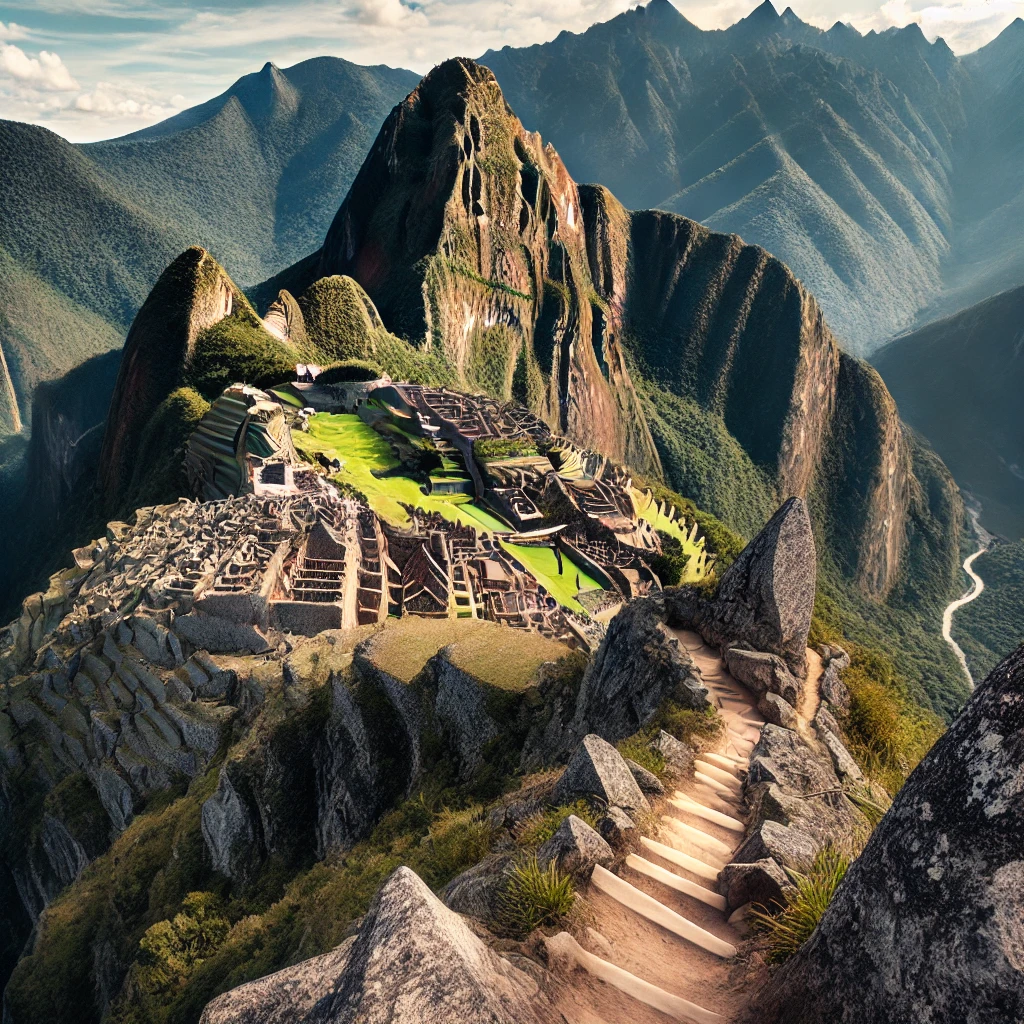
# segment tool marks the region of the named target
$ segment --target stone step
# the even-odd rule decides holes
[[[730,846],[713,836],[679,820],[663,814],[662,820],[670,830],[716,858],[728,863],[734,851]]]
[[[583,949],[575,939],[566,932],[561,932],[552,937],[545,938],[544,942],[550,957],[554,961],[561,960],[574,963],[599,980],[675,1020],[700,1024],[724,1024],[725,1017],[684,999],[641,979],[622,968]]]
[[[677,791],[669,803],[683,810],[735,832],[744,833],[746,824],[736,818],[724,813],[702,805],[686,795]]]
[[[695,760],[695,768],[705,775],[721,783],[731,790],[738,796],[742,794],[742,783],[734,775],[702,758]]]
[[[695,790],[690,794],[692,798],[708,806],[713,807],[728,813],[740,812],[740,797],[725,787],[699,772],[695,776]]]
[[[747,767],[747,763],[739,759],[716,753],[705,753],[701,755],[703,760],[716,765],[720,768],[731,773],[736,777]]]
[[[641,843],[643,847],[665,860],[709,881],[717,881],[721,869],[698,858],[646,837],[641,837]]]
[[[590,881],[597,888],[624,906],[681,938],[717,956],[728,958],[735,956],[736,947],[701,928],[601,866],[596,864]]]
[[[724,913],[726,909],[726,902],[724,896],[674,872],[635,854],[628,854],[625,862],[627,867],[670,888]]]

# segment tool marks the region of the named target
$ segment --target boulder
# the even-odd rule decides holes
[[[354,935],[328,953],[304,961],[278,972],[228,991],[207,1005],[200,1019],[200,1024],[291,1024],[308,1020],[308,1014],[322,998],[328,995],[336,979],[343,973],[355,940]]]
[[[1023,646],[998,666],[972,694],[962,712],[913,772],[848,873],[809,941],[774,975],[756,998],[748,1019],[764,1024],[860,1024],[865,1021],[918,1022],[925,1024],[993,1024],[1024,1019],[1024,733],[1024,650]]]
[[[551,838],[541,845],[537,852],[537,863],[544,870],[553,860],[563,872],[588,877],[596,863],[607,867],[614,858],[613,850],[601,835],[575,815],[569,815],[561,824]]]
[[[839,725],[833,714],[822,703],[819,707],[814,719],[814,726],[819,735],[824,731],[829,731],[839,735],[841,730]]]
[[[692,776],[694,771],[695,751],[685,743],[661,729],[651,743],[652,748],[662,755],[667,766],[677,774],[683,776]]]
[[[631,759],[625,758],[626,764],[641,790],[646,794],[663,795],[665,790],[663,785],[656,775]]]
[[[722,650],[739,645],[780,656],[794,675],[802,679],[806,673],[806,647],[814,601],[816,578],[816,552],[807,505],[802,498],[790,497],[723,575],[715,598],[706,602],[695,587],[683,587],[667,592],[669,622],[700,630],[706,641]]]
[[[775,693],[770,692],[763,695],[758,704],[758,710],[768,723],[787,729],[796,730],[798,723],[798,718],[795,710],[791,704]]]
[[[739,648],[730,648],[725,651],[724,658],[729,673],[759,696],[769,693],[777,694],[793,706],[798,703],[802,687],[800,682],[792,674],[781,657],[770,653],[751,651]]]
[[[508,854],[495,853],[490,855],[449,882],[442,894],[442,901],[453,911],[485,922],[493,920],[499,911],[499,897],[514,863],[514,858]]]
[[[819,730],[819,737],[828,751],[837,775],[842,783],[850,782],[860,784],[865,784],[865,778],[861,770],[845,746],[836,734],[829,729]]]
[[[718,879],[719,890],[725,897],[730,911],[735,910],[749,902],[770,909],[783,907],[796,889],[789,877],[773,858],[768,857],[749,863],[730,863],[723,868]]]
[[[636,826],[633,820],[621,807],[609,807],[604,815],[597,822],[597,832],[612,846],[618,848],[630,842],[637,834]]]
[[[593,733],[584,737],[555,787],[554,800],[560,804],[570,804],[579,799],[595,799],[607,807],[618,806],[628,811],[649,810],[649,804],[621,755],[612,745]]]
[[[851,698],[849,691],[841,679],[840,673],[850,665],[850,659],[846,652],[837,647],[824,646],[822,650],[822,658],[825,666],[820,678],[819,686],[822,699],[842,713],[849,711]]]
[[[691,658],[665,626],[665,608],[660,596],[631,601],[613,618],[581,684],[570,734],[576,739],[592,731],[614,741],[634,734],[647,724],[664,701],[669,698],[682,707],[700,710],[707,705],[707,691]]]
[[[796,828],[792,828],[771,820],[765,820],[747,838],[734,855],[734,863],[739,864],[750,864],[771,858],[778,865],[802,872],[808,871],[821,848],[807,833]]]
[[[488,1024],[553,1024],[561,1019],[532,977],[486,947],[459,916],[444,906],[417,875],[407,867],[399,867],[384,883],[365,917],[345,965],[330,991],[301,1024],[450,1024],[454,1021],[470,1021]]]
[[[472,1021],[487,1024],[553,1024],[561,1020],[532,976],[490,950],[457,914],[446,908],[412,870],[400,866],[381,887],[356,936],[329,953],[228,992],[207,1005],[200,1024],[418,1024],[450,1024],[454,1021]]]

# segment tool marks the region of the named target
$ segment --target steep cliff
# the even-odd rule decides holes
[[[437,66],[388,118],[319,252],[261,289],[267,299],[283,286],[297,293],[320,288],[330,275],[346,275],[360,284],[378,310],[384,327],[440,359],[461,385],[520,400],[559,431],[674,486],[750,535],[786,496],[812,497],[816,532],[836,548],[835,565],[868,599],[886,600],[907,577],[914,517],[935,513],[931,491],[915,484],[912,454],[892,398],[871,368],[841,351],[816,302],[784,264],[763,250],[670,213],[628,211],[602,186],[576,186],[553,148],[522,128],[489,70],[462,58]],[[954,586],[955,539],[935,570],[947,590]]]
[[[434,348],[465,381],[507,398],[513,394],[560,431],[658,477],[660,464],[644,422],[628,414],[637,404],[631,381],[591,278],[579,190],[554,150],[524,128],[507,106],[491,71],[468,60],[451,60],[434,69],[388,118],[326,237],[316,273],[349,275],[364,287],[391,331]]]

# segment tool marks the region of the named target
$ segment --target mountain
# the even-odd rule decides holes
[[[32,391],[41,380],[56,377],[93,355],[119,347],[138,308],[168,262],[190,244],[203,244],[233,264],[244,283],[258,280],[317,246],[384,116],[418,81],[413,73],[382,67],[364,68],[336,58],[322,58],[282,71],[268,64],[260,72],[243,77],[221,96],[148,129],[114,141],[74,146],[43,128],[0,121],[0,147],[5,169],[0,210],[0,435],[28,424]]]
[[[665,482],[749,537],[786,495],[808,497],[829,578],[842,593],[856,595],[868,620],[880,613],[914,634],[904,651],[927,647],[917,616],[938,614],[955,582],[961,505],[945,467],[901,425],[896,405],[873,369],[841,351],[814,299],[783,264],[766,252],[667,212],[629,213],[606,188],[576,185],[555,150],[520,125],[490,70],[462,58],[438,66],[388,117],[318,251],[250,291],[262,325],[224,274],[222,295],[235,294],[233,312],[216,331],[259,356],[249,372],[260,375],[302,358],[370,360],[397,378],[420,379],[519,402],[565,436],[627,464],[654,484]],[[209,402],[229,380],[197,381],[211,333],[202,332],[195,350],[194,278],[190,274],[164,296],[152,295],[132,330],[141,339],[144,321],[162,330],[188,309],[172,344],[151,340],[147,361],[126,352],[108,419],[100,477],[109,510],[120,509],[132,491],[118,465],[138,474],[161,460],[137,457],[141,424],[192,413],[163,404],[182,385]],[[946,652],[935,647],[911,669],[920,699],[951,708],[959,697],[940,688]],[[143,366],[149,380],[173,350],[166,379],[151,391],[134,376]],[[169,499],[146,491],[145,504]]]
[[[973,84],[969,73],[941,41],[929,45],[917,27],[864,36],[838,22],[828,33],[803,23],[790,9],[780,16],[768,1],[728,30],[705,32],[694,27],[666,0],[656,0],[578,35],[566,33],[541,46],[487,52],[480,60],[492,69],[526,124],[553,140],[576,178],[607,184],[629,207],[655,206],[690,216],[717,230],[735,232],[777,254],[816,295],[841,340],[854,351],[865,352],[912,323],[918,311],[939,294],[954,242],[955,166]],[[890,274],[893,264],[906,273]]]
[[[1019,408],[1024,386],[1024,286],[1004,293],[899,339],[874,354],[873,360],[908,422],[929,439],[961,485],[980,501],[984,525],[1014,541],[1024,537],[1024,423]]]

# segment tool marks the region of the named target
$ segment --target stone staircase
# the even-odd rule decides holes
[[[741,1004],[741,996],[729,979],[744,925],[747,906],[729,914],[725,897],[716,889],[719,875],[743,841],[747,816],[743,788],[750,753],[765,722],[754,707],[752,695],[722,670],[716,653],[701,667],[713,701],[727,724],[721,751],[697,756],[692,780],[660,800],[657,836],[640,838],[640,850],[627,856],[618,876],[600,865],[594,867],[588,899],[596,920],[582,944],[564,932],[547,941],[550,956],[583,969],[593,980],[605,983],[591,990],[589,1013],[581,1013],[579,1020],[592,1020],[594,1013],[610,1024],[613,1010],[635,1024],[667,1018],[704,1024],[729,1021]],[[629,1007],[631,1001],[658,1012]],[[681,639],[690,648],[693,634]],[[608,987],[617,990],[610,1004]]]

